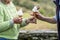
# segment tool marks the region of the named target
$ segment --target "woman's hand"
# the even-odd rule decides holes
[[[13,22],[16,24],[20,24],[22,22],[22,18],[20,17],[15,17],[14,19],[13,17]]]
[[[29,23],[35,23],[36,25],[36,21],[35,17],[31,16],[33,17],[31,17],[27,19],[26,20],[27,25]],[[18,17],[15,17],[13,20],[14,23],[17,24],[21,24],[22,22],[22,18]]]

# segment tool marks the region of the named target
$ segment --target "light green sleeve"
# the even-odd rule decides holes
[[[27,19],[23,19],[22,24],[21,22],[20,27],[23,27],[28,25],[26,22]]]
[[[12,26],[10,20],[8,21],[4,21],[4,16],[5,16],[3,12],[3,10],[4,9],[0,8],[0,32],[2,32],[12,27],[13,25]]]

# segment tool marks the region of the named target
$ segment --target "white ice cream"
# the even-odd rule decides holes
[[[19,16],[23,16],[23,12],[22,7],[20,10],[19,8],[18,14]]]
[[[31,10],[34,12],[38,12],[37,7],[38,6],[33,6],[35,7]]]

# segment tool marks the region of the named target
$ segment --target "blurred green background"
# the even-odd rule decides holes
[[[35,6],[33,5],[39,5],[40,6],[40,10],[39,10],[41,14],[42,14],[47,17],[53,17],[55,14],[55,9],[56,7],[52,0],[13,0],[13,2],[15,5],[18,11],[21,7],[22,9],[23,7],[24,13],[23,17],[26,18],[30,17],[29,13],[31,12],[33,7]],[[51,24],[43,21],[37,20],[37,24],[30,24],[25,27],[21,28],[21,30],[44,30],[42,29],[47,30],[57,30],[57,28],[56,24]]]

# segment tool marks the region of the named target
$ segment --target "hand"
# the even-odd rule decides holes
[[[34,6],[33,10],[32,8],[32,13],[30,13],[31,16],[35,16],[36,18],[36,14],[40,12],[39,11],[40,7],[38,6]]]
[[[36,25],[36,18],[34,17],[32,17],[26,20],[28,21],[25,22],[30,23],[35,23]]]
[[[44,17],[41,13],[37,12],[33,12],[29,14],[32,16],[33,16],[38,19],[43,19]]]
[[[20,24],[22,22],[22,18],[20,17],[15,17],[14,19],[13,17],[13,22],[16,24]]]

